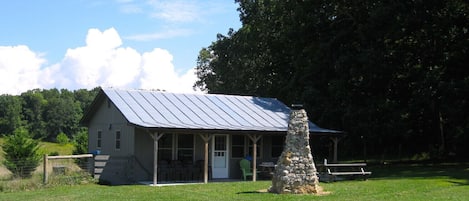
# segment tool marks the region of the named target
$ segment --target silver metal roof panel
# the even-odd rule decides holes
[[[286,105],[274,98],[266,98],[245,96],[203,94],[180,94],[164,92],[143,90],[126,90],[109,88],[102,91],[130,123],[138,126],[150,128],[175,129],[227,130],[240,131],[263,131],[278,132],[287,130],[290,110]],[[320,128],[316,125],[310,122],[310,131],[322,133],[326,132],[333,133],[341,133],[338,131]]]

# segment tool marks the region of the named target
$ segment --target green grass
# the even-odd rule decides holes
[[[372,177],[366,181],[356,180],[342,181],[330,183],[319,183],[330,194],[321,196],[307,195],[282,195],[259,192],[270,187],[270,181],[246,182],[230,182],[175,186],[153,187],[140,185],[106,186],[93,184],[66,186],[58,186],[29,191],[23,191],[0,194],[0,200],[120,200],[266,200],[270,201],[283,200],[394,200],[402,201],[407,200],[469,200],[469,164],[441,164],[435,165],[425,164],[423,165],[406,165],[378,166],[369,168],[373,173]]]
[[[40,145],[39,152],[42,154],[49,154],[52,152],[57,152],[61,155],[71,155],[74,147],[73,148],[73,144],[70,143],[63,145],[57,143],[47,142],[39,142],[39,147]],[[0,137],[0,161],[3,160],[3,156],[4,154],[2,149],[1,146],[5,141],[5,139]]]
[[[60,156],[61,155],[71,155],[74,147],[73,148],[73,144],[70,143],[63,145],[57,143],[45,142],[41,142],[39,143],[40,147],[40,152],[44,154],[49,154],[52,152],[58,152]]]

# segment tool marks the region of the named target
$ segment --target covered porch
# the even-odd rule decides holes
[[[286,133],[284,132],[263,132],[203,131],[185,131],[167,130],[163,131],[155,129],[141,129],[137,132],[136,141],[136,157],[138,161],[146,161],[147,175],[151,175],[151,184],[156,186],[160,184],[195,183],[206,183],[216,181],[237,181],[242,180],[242,175],[239,164],[240,160],[247,157],[251,158],[251,164],[253,173],[254,172],[266,169],[260,164],[265,163],[275,164],[283,149]],[[334,152],[333,157],[337,158],[338,140],[342,135],[338,135],[330,136],[328,135],[334,143]],[[253,181],[261,179],[270,179],[269,175],[265,174],[254,175],[249,178]],[[312,133],[313,139],[320,136],[324,137],[323,133]],[[145,158],[142,154],[137,153],[147,153]],[[150,150],[152,154],[147,154]],[[145,179],[140,177],[140,181]]]

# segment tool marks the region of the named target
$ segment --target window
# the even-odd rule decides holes
[[[232,135],[231,146],[232,150],[231,154],[232,158],[242,158],[246,156],[251,156],[253,152],[253,145],[252,141],[248,136],[238,135]],[[257,143],[257,157],[261,158],[262,142],[262,137]]]
[[[120,131],[116,131],[115,140],[115,149],[119,150],[121,147],[121,133]]]
[[[244,136],[240,135],[232,135],[232,154],[232,158],[241,158],[245,157],[244,148],[245,140]]]
[[[101,148],[102,133],[101,129],[100,131],[99,129],[97,132],[97,148]]]
[[[159,145],[158,146],[158,159],[161,160],[171,161],[173,159],[172,154],[172,144],[173,140],[172,139],[173,135],[169,134],[164,134],[158,141]]]
[[[281,154],[283,150],[285,141],[285,136],[272,136],[272,145],[271,156],[275,158],[279,157]]]
[[[178,144],[177,151],[177,159],[181,161],[192,161],[193,159],[194,135],[186,134],[180,134],[177,136],[178,140],[177,146]]]

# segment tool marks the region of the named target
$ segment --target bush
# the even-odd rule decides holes
[[[74,149],[72,153],[75,155],[76,154],[83,154],[88,153],[88,135],[87,131],[82,131],[75,135],[73,141]]]
[[[62,132],[58,134],[56,138],[56,142],[62,145],[66,145],[65,144],[69,143],[70,140],[69,139],[65,133]]]
[[[20,177],[22,178],[31,177],[33,172],[39,164],[41,157],[38,151],[39,147],[38,141],[32,139],[29,134],[27,130],[23,128],[19,128],[15,130],[13,135],[7,136],[5,142],[2,146],[5,153],[3,164],[4,164],[6,168],[12,172],[14,177]]]
[[[75,135],[73,141],[74,149],[72,153],[73,154],[75,155],[79,154],[83,154],[88,153],[88,135],[87,131],[82,131]],[[75,162],[79,167],[84,167],[86,163],[86,159],[76,159]]]

